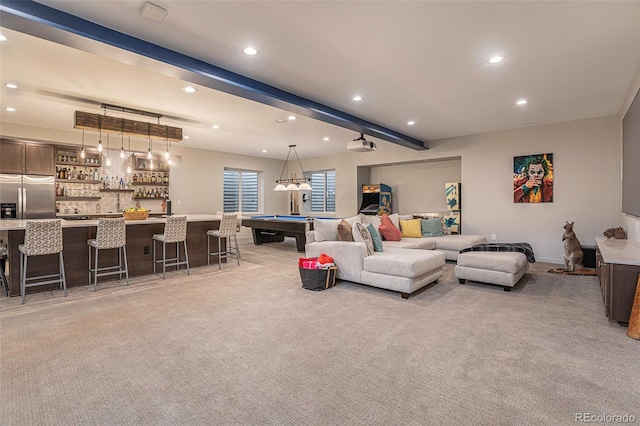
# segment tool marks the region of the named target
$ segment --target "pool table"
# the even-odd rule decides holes
[[[305,233],[313,229],[313,217],[294,215],[260,215],[242,219],[242,225],[248,227],[252,228],[253,240],[256,245],[272,242],[283,242],[285,237],[294,237],[296,240],[296,247],[299,252],[304,252],[305,248],[306,238]],[[314,217],[320,219],[336,219],[334,218],[328,218]]]

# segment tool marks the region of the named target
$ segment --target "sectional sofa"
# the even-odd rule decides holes
[[[316,220],[313,231],[307,232],[305,250],[307,257],[316,257],[323,253],[332,257],[338,267],[337,278],[343,280],[350,281],[399,292],[403,298],[407,298],[413,293],[425,286],[438,280],[442,276],[445,259],[456,260],[460,249],[476,244],[485,242],[485,238],[481,236],[454,235],[414,238],[403,238],[399,241],[382,241],[382,251],[373,251],[366,242],[356,241],[338,241],[337,228],[340,219],[331,222],[336,228],[335,234],[327,222],[320,223]],[[364,215],[361,215],[346,219],[355,231],[357,223],[376,226],[376,220]],[[401,220],[399,214],[395,219],[392,214],[391,220]]]

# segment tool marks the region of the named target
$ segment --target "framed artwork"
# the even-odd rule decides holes
[[[553,202],[553,154],[547,153],[545,154],[539,154],[514,157],[513,186],[513,191],[514,203],[542,203]]]
[[[446,204],[447,210],[461,210],[460,201],[460,183],[455,182],[453,183],[445,183],[445,188]]]
[[[460,231],[460,213],[453,213],[449,214],[445,214],[443,217],[443,223],[444,227],[448,229],[450,234],[458,234]]]

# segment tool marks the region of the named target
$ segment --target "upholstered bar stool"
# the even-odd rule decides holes
[[[125,274],[127,286],[129,284],[128,267],[126,249],[126,226],[124,218],[118,218],[110,219],[101,217],[98,221],[97,230],[95,239],[90,239],[86,242],[89,246],[89,284],[91,284],[93,274],[94,288],[95,292],[97,289],[97,278],[103,276],[118,275],[118,280],[122,281],[122,275]],[[116,265],[99,268],[98,264],[99,250],[118,249],[118,264]],[[92,248],[95,249],[95,255],[93,268],[91,267],[92,257]]]
[[[227,259],[229,255],[235,255],[237,260],[238,266],[240,265],[240,258],[236,234],[238,226],[238,221],[237,214],[223,214],[218,230],[207,230],[207,261],[210,266],[210,256],[218,256],[218,260],[219,270],[221,267],[221,259]],[[218,240],[218,252],[211,252],[210,245],[210,237],[216,237]],[[235,251],[231,249],[230,240],[232,236],[235,243]],[[221,247],[221,243],[223,239],[226,239],[226,247],[224,252]]]
[[[187,266],[187,274],[190,274],[186,240],[187,228],[187,216],[167,216],[163,234],[154,234],[152,238],[153,248],[153,273],[156,274],[156,263],[162,263],[163,279],[165,279],[166,266],[176,266],[178,271],[183,264]],[[166,257],[166,243],[176,243],[176,257],[168,259]],[[156,260],[156,242],[162,242],[162,259]],[[180,262],[180,255],[179,244],[181,241],[184,246],[185,260]]]
[[[64,290],[64,296],[67,296],[66,280],[65,276],[63,254],[63,244],[61,220],[44,220],[40,221],[32,220],[27,220],[26,224],[24,244],[17,246],[20,253],[20,281],[22,304],[25,304],[25,288],[55,283],[60,283],[60,288]],[[27,266],[29,256],[36,256],[47,255],[50,254],[59,254],[59,273],[55,274],[27,277]]]

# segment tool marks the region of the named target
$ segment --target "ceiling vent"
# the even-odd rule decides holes
[[[363,134],[361,132],[360,136],[347,144],[347,150],[355,152],[368,152],[376,150],[376,145],[374,142],[368,141],[364,138]]]
[[[165,9],[161,7],[148,2],[146,2],[142,7],[140,11],[140,15],[145,18],[149,20],[157,23],[161,23],[166,17],[168,13]]]

